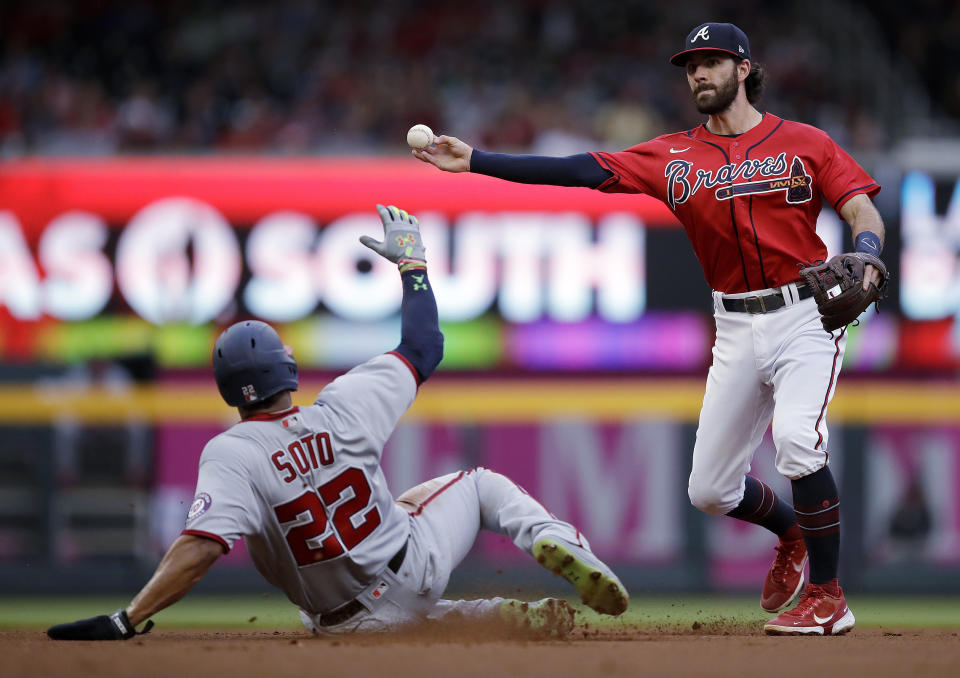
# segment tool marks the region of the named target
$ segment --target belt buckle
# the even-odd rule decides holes
[[[748,314],[762,314],[767,312],[763,296],[757,295],[744,298],[744,305],[745,309]],[[759,307],[755,306],[751,307],[751,301],[756,299],[756,303]]]

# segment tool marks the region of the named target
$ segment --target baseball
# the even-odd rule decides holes
[[[434,139],[434,133],[428,126],[421,124],[416,124],[410,128],[407,134],[407,142],[410,147],[417,150],[422,150],[432,144]]]

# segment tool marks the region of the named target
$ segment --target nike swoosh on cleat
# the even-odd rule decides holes
[[[826,623],[831,619],[833,615],[830,615],[824,618],[819,617],[815,612],[812,617],[816,623],[822,625]]]
[[[673,154],[677,153],[681,153],[686,151],[690,149],[692,147],[688,147],[681,149],[675,149],[671,147],[668,151]]]

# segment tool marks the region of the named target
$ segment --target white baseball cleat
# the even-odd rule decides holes
[[[589,551],[581,547],[556,538],[545,538],[534,544],[533,555],[542,566],[569,581],[577,590],[583,603],[597,612],[614,616],[622,614],[628,607],[629,597],[623,585],[610,569]]]
[[[552,598],[547,598],[532,602],[527,602],[511,599],[504,600],[501,604],[499,610],[500,618],[512,629],[540,636],[556,636],[560,638],[566,637],[573,629],[575,625],[574,619],[575,611],[566,601]]]

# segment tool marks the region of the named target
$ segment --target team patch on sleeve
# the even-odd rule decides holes
[[[212,504],[212,498],[207,492],[201,492],[196,496],[194,501],[191,506],[187,515],[186,524],[188,524],[206,512]]]

